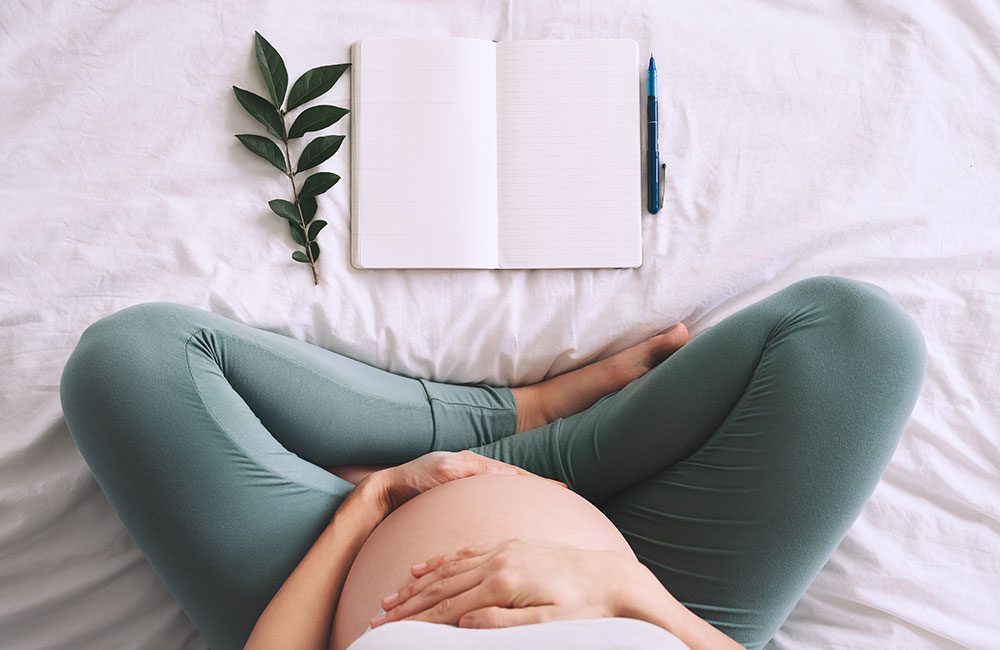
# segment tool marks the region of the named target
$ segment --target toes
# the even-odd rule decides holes
[[[689,340],[689,334],[687,328],[682,322],[678,322],[667,332],[683,345]]]
[[[675,352],[688,342],[688,331],[685,325],[679,322],[662,334],[654,336],[655,344],[652,351],[652,359],[653,365],[657,364],[665,359]]]

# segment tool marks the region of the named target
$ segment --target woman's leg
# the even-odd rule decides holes
[[[760,648],[770,639],[856,519],[888,464],[917,397],[924,372],[925,348],[916,325],[887,293],[874,285],[835,277],[819,277],[800,281],[733,315],[701,334],[651,371],[583,412],[473,450],[561,481],[597,504],[622,532],[639,558],[685,606],[748,648]]]
[[[146,557],[201,633],[216,650],[242,647],[259,615],[329,521],[353,486],[321,468],[327,465],[365,463],[398,464],[434,450],[460,450],[515,433],[516,407],[509,389],[478,385],[448,385],[394,375],[308,343],[248,326],[208,312],[172,303],[145,303],[109,315],[87,328],[65,367],[60,386],[62,405],[69,429],[104,493]]]

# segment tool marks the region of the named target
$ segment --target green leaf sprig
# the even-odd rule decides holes
[[[349,110],[331,105],[316,105],[302,111],[286,130],[285,119],[289,112],[329,91],[350,65],[349,63],[317,67],[306,72],[295,81],[287,95],[288,75],[282,58],[270,43],[255,31],[256,59],[271,100],[234,86],[236,98],[252,117],[264,125],[268,132],[284,144],[284,154],[275,141],[267,137],[250,134],[239,134],[235,136],[251,152],[262,158],[287,175],[292,185],[294,202],[282,199],[272,199],[268,205],[276,215],[288,221],[292,239],[305,250],[292,252],[292,260],[311,265],[315,285],[319,283],[315,265],[321,252],[316,237],[328,222],[314,219],[317,208],[316,197],[328,190],[340,180],[339,175],[329,172],[317,172],[308,176],[300,188],[296,188],[295,175],[320,165],[336,153],[344,139],[344,135],[319,136],[304,146],[293,170],[288,140],[300,138],[307,133],[324,129],[339,121]]]

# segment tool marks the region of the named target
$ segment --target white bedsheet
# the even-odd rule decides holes
[[[205,644],[159,581],[104,498],[72,440],[60,412],[58,381],[67,358],[87,324],[125,306],[156,299],[181,302],[330,348],[391,371],[450,381],[532,382],[620,350],[681,319],[694,336],[744,306],[806,276],[833,274],[875,282],[895,295],[924,331],[930,355],[924,388],[896,455],[861,516],[771,643],[769,648],[993,648],[1000,615],[1000,323],[1000,6],[992,0],[793,2],[774,0],[718,2],[395,1],[278,3],[10,2],[0,4],[0,473],[0,648],[205,648]],[[256,28],[281,52],[293,79],[310,67],[347,61],[350,42],[366,36],[458,35],[491,39],[629,37],[656,55],[660,76],[661,151],[668,168],[664,210],[644,219],[644,264],[639,270],[523,271],[360,271],[349,266],[349,158],[346,147],[325,167],[344,179],[320,200],[319,217],[331,223],[321,235],[320,285],[290,255],[293,245],[283,222],[268,211],[266,200],[288,195],[287,180],[243,149],[233,134],[265,132],[235,103],[232,84],[265,94],[251,50]],[[348,75],[325,99],[348,107]],[[348,133],[347,118],[329,133]]]

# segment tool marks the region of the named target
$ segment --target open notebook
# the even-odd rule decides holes
[[[352,53],[352,264],[359,268],[535,268],[636,267],[641,264],[641,82],[637,43],[631,39],[493,41],[467,38],[369,39],[354,42]]]

